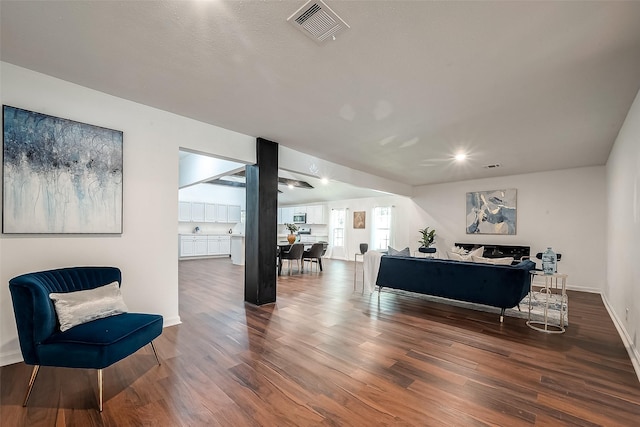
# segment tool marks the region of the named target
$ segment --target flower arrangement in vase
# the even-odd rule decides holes
[[[288,229],[289,233],[287,237],[289,244],[293,244],[294,243],[296,239],[296,235],[294,233],[298,232],[298,227],[296,224],[290,223],[285,223],[285,227]]]

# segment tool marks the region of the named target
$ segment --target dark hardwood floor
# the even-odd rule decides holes
[[[96,371],[42,367],[27,409],[21,406],[31,368],[21,363],[1,368],[0,425],[5,426],[298,426],[326,425],[341,426],[398,425],[413,426],[511,426],[530,425],[629,426],[640,425],[640,385],[628,355],[598,294],[570,292],[570,326],[564,335],[546,335],[526,327],[524,319],[506,318],[502,325],[494,314],[439,304],[392,292],[369,295],[353,291],[353,262],[325,260],[324,272],[279,276],[277,304],[258,307],[243,304],[243,267],[233,266],[228,259],[180,261],[180,305],[181,325],[168,327],[155,342],[163,365],[156,365],[150,346],[106,369],[104,413],[96,411]]]

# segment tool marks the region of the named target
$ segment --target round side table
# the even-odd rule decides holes
[[[558,334],[565,332],[565,308],[568,303],[566,291],[566,283],[567,275],[558,273],[550,274],[545,274],[541,271],[537,270],[530,270],[531,280],[529,298],[529,309],[527,325],[533,329],[541,332]],[[560,319],[559,324],[552,323],[548,316],[550,295],[552,294],[552,286],[561,291],[561,300]],[[532,302],[536,295],[544,296],[544,316],[543,320],[531,320]],[[534,277],[544,277],[544,286],[540,285],[535,285],[540,287],[539,291],[534,291]]]

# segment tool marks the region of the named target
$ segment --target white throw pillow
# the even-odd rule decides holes
[[[118,282],[112,282],[112,283],[92,289],[65,293],[50,293],[49,296],[53,301],[60,325],[60,330],[63,332],[77,325],[89,322],[90,321],[122,313],[128,312],[128,309],[123,300]]]
[[[484,246],[475,249],[467,253],[462,254],[457,251],[451,251],[447,252],[448,258],[452,260],[465,261],[472,261],[472,256],[477,256],[481,257],[484,252]]]
[[[482,263],[484,263],[496,265],[510,265],[513,263],[514,259],[513,257],[493,258],[486,258],[479,256],[473,256],[472,258],[473,262]]]

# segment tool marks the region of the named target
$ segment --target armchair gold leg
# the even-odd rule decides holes
[[[103,376],[102,369],[98,369],[98,379],[99,399],[99,412],[103,412]]]
[[[23,407],[26,407],[28,401],[36,378],[39,371],[40,365],[34,365],[31,376],[29,381],[28,388],[23,404]]]
[[[150,343],[156,359],[159,366],[161,365],[161,363],[158,356],[154,345],[152,341]]]

